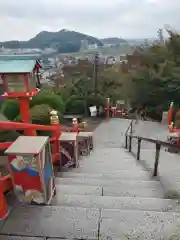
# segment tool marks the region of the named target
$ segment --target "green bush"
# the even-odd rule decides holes
[[[19,133],[15,131],[12,131],[8,130],[10,131],[6,130],[7,131],[3,130],[5,131],[0,131],[0,142],[12,142],[16,140],[20,135]]]
[[[160,121],[162,120],[162,107],[160,106],[156,106],[158,107],[151,107],[147,108],[147,116],[150,117],[150,118],[155,120]]]
[[[100,106],[104,107],[106,103],[106,99],[104,97],[100,96],[89,96],[87,99],[87,106],[90,107],[91,106],[95,106],[99,107]]]
[[[30,106],[31,108],[37,105],[41,105],[44,104],[49,106],[53,109],[57,110],[59,112],[63,113],[65,109],[64,108],[64,104],[62,100],[61,96],[60,96],[56,94],[51,90],[41,90],[39,94],[32,98],[31,103],[30,101]]]
[[[19,115],[20,111],[19,101],[15,99],[9,99],[7,100],[2,104],[1,111],[7,119],[12,121],[13,120]]]
[[[77,95],[73,95],[73,97],[72,95],[66,103],[66,113],[71,114],[84,114],[85,110],[84,104],[84,100],[82,99],[83,98]]]

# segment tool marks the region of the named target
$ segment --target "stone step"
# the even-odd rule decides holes
[[[110,147],[102,148],[95,148],[87,158],[88,159],[99,157],[104,158],[112,157],[116,159],[116,158],[120,158],[121,156],[121,159],[126,158],[131,158],[132,160],[132,156],[130,152],[125,149],[122,146],[118,148],[108,148]],[[84,156],[83,159],[85,158]]]
[[[179,231],[180,225],[180,213],[132,210],[112,209],[106,209],[88,208],[54,206],[38,207],[40,206],[22,206],[16,208],[12,211],[1,229],[1,234],[8,235],[21,236],[36,237],[68,239],[105,239],[110,238],[115,240],[120,239],[130,239],[134,240],[137,239],[142,240],[149,239],[165,240],[176,239],[180,239],[180,235]]]
[[[58,194],[67,194],[86,195],[96,195],[111,196],[128,197],[132,197],[151,198],[164,198],[164,196],[162,188],[143,188],[135,187],[127,188],[127,185],[111,186],[103,186],[105,187],[99,186],[94,186],[74,185],[70,185],[56,184],[57,195]]]
[[[128,189],[127,187],[122,185],[117,187],[107,186],[103,187],[103,196],[112,196],[129,197],[133,197],[150,198],[164,198],[164,194],[162,188],[148,188],[150,189],[142,188],[137,188],[133,187]]]
[[[41,206],[21,206],[15,208],[10,214],[2,228],[1,227],[0,232],[3,236],[3,234],[16,235],[34,237],[54,238],[67,239],[97,239],[98,235],[98,229],[100,217],[100,211],[99,209],[71,207]]]
[[[122,171],[128,171],[130,175],[135,172],[137,173],[142,171],[146,171],[147,175],[148,173],[149,175],[148,170],[144,170],[142,166],[138,166],[138,165],[135,166],[130,164],[114,165],[106,164],[108,165],[103,164],[99,165],[100,164],[95,164],[91,166],[89,165],[83,165],[85,166],[80,165],[79,168],[75,169],[72,169],[72,172],[85,173],[111,173],[111,174],[115,172]]]
[[[144,169],[140,162],[136,161],[126,161],[119,159],[121,160],[111,160],[113,161],[109,160],[107,161],[103,160],[91,161],[81,161],[80,159],[79,164],[79,168],[88,167],[94,167],[98,168],[105,167],[123,168],[127,168],[131,169],[132,168],[136,168],[140,170],[144,170],[145,168]]]
[[[92,173],[88,172],[88,169],[87,172],[83,172],[82,170],[77,168],[78,169],[74,169],[70,172],[61,172],[56,175],[61,177],[80,178],[92,178],[109,179],[113,179],[132,180],[136,179],[137,180],[150,180],[152,179],[151,175],[152,176],[150,172],[146,171],[140,171],[134,172],[136,171],[131,172],[127,171],[119,170],[109,173],[108,174],[108,170],[103,173],[102,172],[102,171],[94,169],[94,172]]]
[[[4,235],[0,235],[0,239],[3,240],[54,240],[51,238],[37,237],[28,237],[16,236]],[[56,240],[58,240],[57,238]]]
[[[81,185],[88,186],[86,185],[95,186],[113,186],[118,187],[122,185],[127,187],[128,188],[154,188],[161,188],[161,183],[158,181],[146,181],[130,180],[114,179],[104,179],[96,177],[97,178],[86,178],[82,177],[76,178],[62,178],[58,177],[55,179],[56,183],[57,184],[61,184],[66,185],[64,184],[71,185]]]
[[[52,205],[60,206],[75,207],[92,208],[111,209],[125,209],[138,210],[147,211],[168,212],[180,212],[180,205],[178,200],[171,200],[155,198],[142,198],[126,197],[104,196],[82,195],[73,194],[69,193],[71,194],[57,194],[55,198],[54,199],[53,198]]]
[[[86,195],[94,195],[101,196],[102,194],[102,187],[100,186],[92,186],[76,185],[70,185],[56,184],[56,189],[57,195],[65,194],[69,194]]]
[[[99,239],[103,238],[104,239],[110,238],[115,240],[120,239],[145,240],[145,239],[149,240],[153,239],[158,240],[162,239],[165,240],[172,240],[172,239],[176,240],[180,239],[180,214],[176,213],[166,212],[138,211],[134,210],[135,211],[129,210],[114,210],[102,209],[101,214],[101,218],[99,235]]]

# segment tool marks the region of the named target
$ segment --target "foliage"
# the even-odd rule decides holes
[[[16,140],[20,135],[18,132],[14,131],[0,131],[0,142],[12,142]]]
[[[106,99],[100,95],[94,96],[95,95],[91,95],[87,97],[87,105],[88,107],[93,106],[94,106],[101,107],[99,106],[105,107]]]
[[[84,114],[85,110],[84,112],[84,103],[83,98],[78,95],[72,95],[68,100],[66,103],[66,113],[71,114]]]
[[[147,106],[151,110],[150,113],[154,112],[154,115],[161,115],[162,111],[168,109],[169,103],[171,101],[180,102],[180,65],[179,67],[180,59],[180,36],[178,33],[168,30],[169,38],[164,45],[156,45],[149,47],[144,52],[140,54],[137,64],[129,69],[128,77],[131,81],[128,83],[129,88],[134,90],[132,96],[130,96],[132,105],[139,107]]]
[[[9,100],[5,100],[2,105],[1,110],[1,111],[7,119],[12,121],[13,120],[19,115],[20,109],[19,103],[18,100],[14,99],[7,99]]]
[[[46,125],[50,124],[50,113],[53,109],[48,105],[44,104],[40,105],[37,105],[31,108],[30,112],[32,123],[37,124],[45,124],[43,125],[48,124]]]
[[[31,108],[37,105],[40,105],[45,104],[51,107],[51,108],[56,110],[62,113],[64,112],[64,104],[60,95],[58,95],[51,90],[41,90],[38,95],[34,96],[31,101],[30,104],[30,106]]]
[[[87,39],[90,45],[91,44],[95,43],[102,47],[102,42],[98,39],[78,32],[65,30],[60,30],[62,31],[55,32],[51,32],[45,31],[41,32],[38,34],[33,38],[27,41],[15,41],[1,42],[0,44],[2,45],[6,48],[41,48],[39,49],[48,48],[56,48],[60,53],[77,52],[80,50],[81,40]]]
[[[120,96],[122,92],[122,85],[119,70],[117,66],[113,66],[111,67],[105,68],[101,73],[99,81],[99,84],[98,89],[100,94],[105,97],[110,97],[111,99],[112,100],[116,98],[120,99],[119,98],[119,94]]]
[[[31,120],[33,124],[38,124],[49,125],[50,123],[50,112],[54,109],[52,108],[48,105],[44,104],[40,105],[36,105],[30,109]],[[21,116],[19,115],[16,119],[16,121],[21,121]],[[58,116],[59,114],[59,120],[61,120],[62,116],[62,115],[59,111]]]

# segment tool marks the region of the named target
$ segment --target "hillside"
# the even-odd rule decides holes
[[[45,31],[41,32],[38,34],[33,38],[27,41],[13,41],[1,42],[0,44],[4,46],[6,48],[38,48],[42,49],[47,48],[53,48],[57,49],[60,53],[71,52],[75,52],[79,51],[81,44],[81,40],[88,40],[89,44],[93,44],[94,43],[98,44],[98,46],[102,46],[103,44],[100,40],[94,37],[83,34],[78,32],[65,30],[63,28],[63,30],[56,32],[51,32]]]
[[[127,43],[126,40],[119,38],[114,37],[112,38],[113,37],[109,38],[100,39],[103,44],[122,44]]]

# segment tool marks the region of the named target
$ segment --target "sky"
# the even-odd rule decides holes
[[[13,40],[27,40],[33,37],[41,31],[58,31],[62,29],[74,30],[100,38],[109,37],[136,38],[147,38],[156,37],[158,29],[167,26],[180,31],[179,21],[180,23],[180,0],[0,0],[0,41]]]

